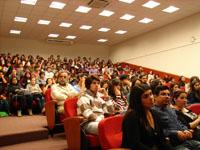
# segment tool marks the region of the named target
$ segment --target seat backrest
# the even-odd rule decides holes
[[[51,88],[48,88],[45,93],[45,102],[48,102],[52,100],[51,95]]]
[[[188,109],[195,113],[199,115],[200,113],[200,103],[195,103],[197,104],[192,104],[187,107],[187,109]]]
[[[72,98],[68,98],[66,99],[64,104],[65,114],[66,117],[70,117],[77,116],[77,104],[78,98],[76,97]]]
[[[115,115],[117,116],[112,116],[104,119],[101,121],[100,122],[98,126],[99,136],[100,143],[103,150],[114,148],[119,148],[121,146],[122,138],[122,124],[123,116],[121,115]]]

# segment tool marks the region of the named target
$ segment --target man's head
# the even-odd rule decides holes
[[[58,82],[61,86],[65,86],[68,82],[68,76],[67,72],[65,72],[61,71],[60,73],[59,71],[58,78]]]
[[[155,104],[158,106],[163,108],[167,106],[170,102],[170,97],[171,99],[170,94],[170,92],[168,87],[166,86],[160,85],[156,87],[154,91]]]
[[[130,86],[130,83],[129,76],[125,74],[123,74],[120,76],[120,80],[122,84],[122,85],[126,85]]]
[[[94,93],[97,93],[100,85],[100,81],[98,77],[99,76],[92,75],[88,77],[87,77],[85,81],[85,87],[89,90]]]
[[[146,74],[142,74],[142,76],[141,74],[139,78],[141,82],[145,84],[145,82],[146,84],[148,79]]]

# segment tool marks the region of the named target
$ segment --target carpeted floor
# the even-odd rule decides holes
[[[15,116],[0,118],[0,146],[2,146],[16,144],[24,142],[33,141],[37,140],[48,139],[48,129],[46,128],[47,124],[46,117],[41,115],[35,115],[33,116],[29,116],[17,117]]]
[[[43,129],[44,129],[45,126],[47,126],[46,116],[38,115],[33,115],[35,116],[31,116],[15,117],[17,116],[6,117],[0,118],[0,136],[12,134],[17,133],[19,133],[31,131],[37,131]]]
[[[55,135],[54,136],[53,138],[49,137],[50,138],[36,141],[22,143],[8,146],[0,147],[1,150],[67,150],[67,144],[66,139],[64,133]]]

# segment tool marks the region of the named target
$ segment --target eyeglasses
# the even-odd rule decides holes
[[[67,78],[67,76],[59,76],[59,78]]]

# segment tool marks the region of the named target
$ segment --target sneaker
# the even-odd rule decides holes
[[[33,115],[32,110],[33,109],[28,109],[28,112],[31,117]]]
[[[22,116],[21,110],[18,110],[17,112],[17,116],[20,117]]]

